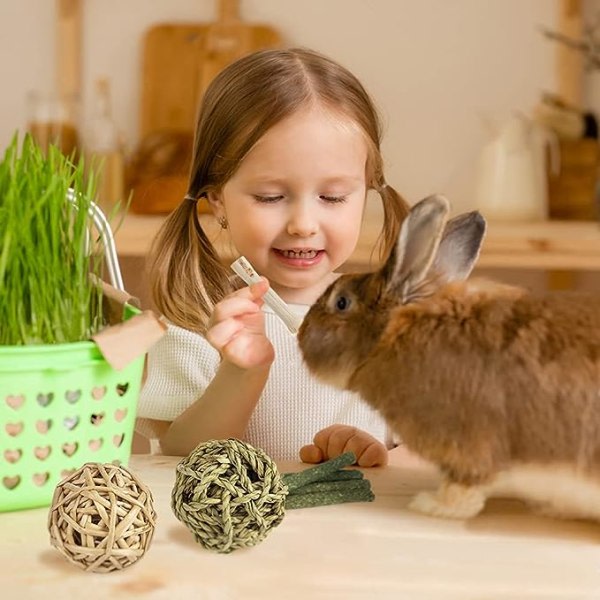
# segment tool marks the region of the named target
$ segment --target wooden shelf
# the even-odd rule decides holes
[[[478,265],[482,268],[570,270],[589,270],[600,271],[600,223],[592,221],[586,222],[575,222],[550,221],[535,223],[490,223]],[[128,214],[114,236],[120,257],[144,257],[148,253],[153,239],[164,221],[164,217]],[[366,221],[356,250],[346,265],[345,270],[366,270],[377,265],[377,252],[372,250],[380,232],[380,223]],[[225,260],[233,259],[236,255],[226,232],[222,231],[211,215],[201,215],[201,222],[207,234]]]

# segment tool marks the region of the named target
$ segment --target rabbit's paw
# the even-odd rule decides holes
[[[561,506],[551,502],[529,501],[527,503],[532,512],[540,516],[557,519],[571,519],[594,518],[592,515],[587,515],[578,510],[574,507],[568,506]]]
[[[473,487],[468,487],[457,484],[444,484],[435,492],[424,491],[417,494],[408,505],[409,509],[431,516],[458,519],[468,519],[477,515],[483,508],[485,504],[485,496],[480,489]]]

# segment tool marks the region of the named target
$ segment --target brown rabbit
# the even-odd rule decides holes
[[[408,447],[440,467],[444,479],[436,493],[422,492],[412,500],[411,508],[432,515],[467,519],[480,512],[490,494],[525,498],[548,515],[600,519],[600,297],[562,293],[535,295],[523,289],[487,281],[467,278],[477,258],[485,231],[485,220],[475,211],[446,222],[450,206],[442,196],[432,196],[415,205],[401,228],[396,249],[379,272],[339,277],[308,312],[297,337],[307,366],[321,380],[359,394],[380,413]]]

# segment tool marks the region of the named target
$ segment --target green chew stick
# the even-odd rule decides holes
[[[346,469],[342,470],[338,470],[330,474],[325,478],[318,480],[321,481],[344,481],[357,480],[364,479],[364,474],[360,470],[356,469]]]
[[[368,502],[374,499],[369,480],[365,478],[362,472],[356,469],[344,470],[344,467],[350,466],[356,462],[356,457],[352,452],[348,452],[325,462],[297,473],[287,473],[283,475],[283,480],[288,488],[288,495],[285,501],[286,509],[321,506],[349,502]]]
[[[340,469],[344,467],[352,465],[356,462],[356,458],[353,452],[347,452],[337,457],[329,460],[325,462],[297,473],[288,473],[283,475],[284,482],[288,487],[290,493],[299,488],[307,484],[322,480],[326,480]]]
[[[343,503],[352,502],[369,502],[374,500],[374,496],[370,489],[366,491],[362,490],[336,491],[332,492],[320,492],[301,494],[295,494],[287,497],[285,503],[286,510],[290,509],[305,508]]]
[[[294,491],[292,496],[310,493],[347,492],[354,491],[370,491],[370,482],[365,479],[353,479],[355,480],[339,481],[324,481],[314,482],[303,486]]]

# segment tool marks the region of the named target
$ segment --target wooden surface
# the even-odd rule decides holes
[[[490,223],[478,265],[482,268],[514,268],[582,270],[600,271],[600,223],[595,221],[577,222],[548,221],[539,223],[506,224]],[[165,217],[160,216],[146,216],[129,214],[115,235],[118,253],[124,257],[145,257],[152,241]],[[357,249],[346,266],[347,270],[365,270],[376,264],[377,253],[372,251],[380,230],[380,223],[366,220]],[[235,257],[235,251],[230,244],[227,233],[221,231],[211,215],[202,215],[200,220],[225,261]]]
[[[130,467],[152,489],[158,518],[154,539],[147,554],[126,570],[107,574],[86,573],[69,564],[50,544],[46,527],[48,508],[0,514],[0,597],[9,599],[70,598],[100,599],[119,598],[226,600],[280,599],[398,600],[593,599],[600,597],[600,527],[594,523],[558,521],[532,515],[517,501],[491,500],[482,514],[469,522],[451,521],[416,515],[405,508],[414,491],[434,486],[437,480],[435,469],[408,459],[401,449],[396,449],[389,467],[365,470],[377,499],[371,503],[358,503],[288,511],[282,523],[258,546],[224,555],[204,550],[171,512],[169,503],[177,458],[145,455],[132,456]],[[301,468],[299,463],[283,463],[278,466],[283,473]]]

